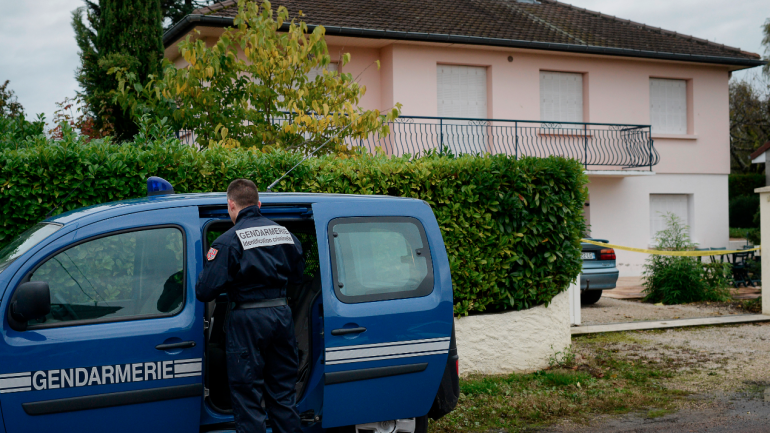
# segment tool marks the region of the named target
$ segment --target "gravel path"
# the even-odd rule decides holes
[[[699,304],[668,306],[659,306],[635,300],[622,300],[603,297],[595,304],[581,307],[581,325],[592,325],[613,323],[694,318],[711,317],[740,314],[748,314],[743,310],[722,304]]]
[[[618,416],[600,416],[585,424],[577,424],[568,421],[539,431],[551,433],[581,432],[635,432],[639,433],[708,431],[713,432],[768,432],[770,423],[770,322],[732,326],[674,329],[613,334],[604,347],[625,358],[666,364],[682,373],[666,381],[666,386],[691,393],[689,397],[678,402],[678,412],[658,417],[649,417],[648,408],[639,408],[639,412]],[[573,340],[573,346],[583,357],[588,349],[579,339]]]

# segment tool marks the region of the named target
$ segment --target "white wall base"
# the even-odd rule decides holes
[[[472,373],[493,374],[505,374],[514,372],[525,373],[540,370],[548,366],[548,358],[558,351],[562,351],[571,344],[569,291],[565,291],[555,297],[548,307],[538,306],[527,310],[463,317],[455,320],[455,325],[461,377]]]

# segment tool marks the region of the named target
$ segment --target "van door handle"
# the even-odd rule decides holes
[[[358,327],[356,328],[344,328],[332,330],[331,333],[334,336],[352,334],[365,332],[367,329],[364,327]]]
[[[158,350],[166,351],[171,350],[178,349],[191,348],[196,346],[195,341],[186,341],[182,342],[164,344],[160,344],[155,347]]]

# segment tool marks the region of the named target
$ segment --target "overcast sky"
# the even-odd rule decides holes
[[[56,102],[74,96],[77,86],[74,76],[78,63],[78,51],[71,26],[71,11],[82,4],[82,0],[0,0],[0,48],[0,82],[10,79],[10,86],[16,93],[28,114],[44,112],[50,121]],[[770,15],[770,2],[766,0],[746,0],[739,2],[728,0],[653,0],[639,1],[617,0],[566,0],[574,5],[677,32],[687,34],[761,54],[762,24]]]

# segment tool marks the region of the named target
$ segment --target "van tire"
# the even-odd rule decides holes
[[[415,418],[415,429],[413,433],[428,433],[428,415],[419,417]],[[326,433],[356,433],[356,429],[355,426],[344,426],[346,427],[341,427],[326,429]]]
[[[586,290],[581,293],[581,305],[592,305],[599,301],[602,295],[603,290]]]

